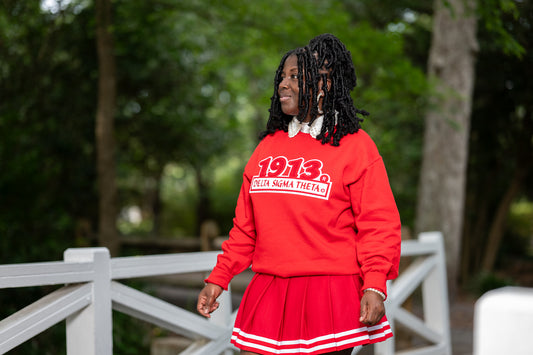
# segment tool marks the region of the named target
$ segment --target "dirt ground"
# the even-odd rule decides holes
[[[472,296],[467,294],[462,294],[455,298],[450,304],[450,322],[452,346],[452,351],[453,355],[471,355],[473,352],[473,334],[474,312],[474,308],[476,299]]]

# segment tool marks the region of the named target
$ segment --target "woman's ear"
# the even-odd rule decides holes
[[[318,84],[319,90],[319,96],[320,94],[324,95],[323,88],[323,81],[321,78]],[[332,84],[331,79],[328,78],[327,81],[327,91],[329,92],[331,90],[331,86]]]

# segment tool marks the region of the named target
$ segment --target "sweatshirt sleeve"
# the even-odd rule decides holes
[[[400,218],[390,186],[385,167],[382,159],[379,155],[363,172],[359,179],[350,185],[351,198],[355,221],[357,248],[357,256],[361,269],[363,284],[363,290],[369,288],[375,288],[387,294],[386,281],[398,277],[401,243],[401,225]]]
[[[254,252],[256,235],[252,203],[249,194],[250,181],[245,173],[238,200],[233,221],[233,226],[229,234],[229,239],[222,243],[222,247],[223,253],[218,255],[216,265],[205,282],[216,284],[227,290],[230,282],[233,277],[243,271],[250,266]]]

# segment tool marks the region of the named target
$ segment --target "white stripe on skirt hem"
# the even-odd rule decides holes
[[[353,344],[354,346],[359,345],[366,340],[374,340],[384,337],[392,332],[390,328],[382,329],[390,324],[387,321],[372,327],[363,327],[356,329],[335,334],[330,334],[311,339],[302,339],[283,341],[279,341],[272,339],[243,332],[239,328],[234,328],[233,334],[231,338],[233,343],[251,348],[270,352],[276,354],[312,353],[321,350],[328,349]],[[372,335],[366,334],[337,341],[334,340],[363,332],[365,333],[378,330],[381,329],[384,331]],[[302,348],[301,345],[310,345],[314,343],[330,339],[334,339],[327,343],[314,346],[310,348]],[[273,345],[273,347],[256,343],[253,341],[257,341]],[[287,347],[280,350],[278,347]]]

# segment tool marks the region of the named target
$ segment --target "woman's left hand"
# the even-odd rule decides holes
[[[359,321],[367,325],[371,326],[377,324],[385,314],[385,309],[383,299],[378,293],[371,291],[364,292],[362,299],[361,300],[360,317]]]

